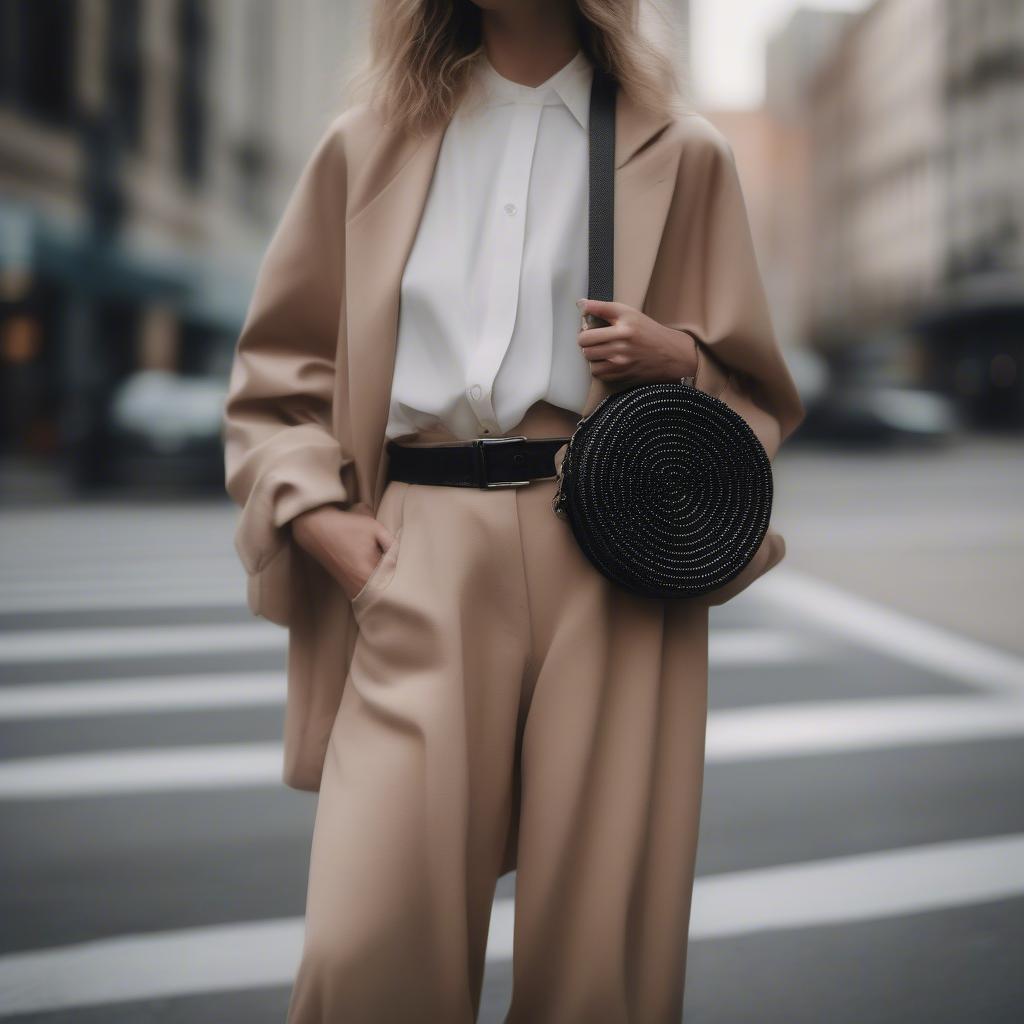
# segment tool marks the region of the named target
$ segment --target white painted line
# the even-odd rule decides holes
[[[45,629],[0,633],[0,664],[101,660],[143,656],[161,656],[259,650],[285,650],[287,641],[287,630],[259,618],[251,622],[220,624],[183,624],[103,628]],[[709,660],[719,666],[788,662],[820,655],[822,644],[779,630],[736,630],[715,630],[709,638]]]
[[[914,618],[901,612],[852,594],[840,588],[797,571],[780,566],[757,582],[750,592],[775,607],[783,607],[850,639],[921,669],[954,679],[959,683],[990,690],[1018,694],[1024,692],[1024,659]]]
[[[276,651],[286,649],[287,635],[286,630],[263,619],[252,623],[230,624],[190,624],[90,629],[32,630],[0,634],[0,664],[48,663],[142,657],[253,651]]]
[[[289,985],[293,981],[301,953],[304,927],[302,917],[131,935],[99,940],[37,952],[21,952],[0,957],[0,1016],[171,997]]]
[[[834,754],[848,751],[974,741],[1024,735],[1024,699],[966,696],[887,698],[867,701],[825,701],[810,703],[783,703],[754,708],[722,709],[709,714],[705,757],[709,763],[749,762],[753,760]]]
[[[813,638],[777,629],[738,629],[712,629],[709,634],[709,666],[718,668],[751,665],[763,666],[769,663],[791,663],[825,656],[827,652],[826,646]]]
[[[110,587],[158,589],[168,585],[223,586],[245,580],[244,570],[233,553],[230,557],[209,555],[200,558],[173,556],[157,561],[150,557],[134,557],[128,552],[117,552],[123,558],[117,562],[94,562],[71,564],[74,555],[45,548],[46,561],[18,568],[1,566],[0,596],[18,592],[39,592],[44,590],[104,593]]]
[[[769,930],[794,929],[882,919],[1019,897],[1024,893],[1024,835],[937,844],[697,878],[690,921],[690,941],[747,935]],[[50,949],[13,953],[0,957],[0,1016],[209,993],[292,985],[301,955],[304,925],[301,917],[115,937]],[[494,902],[486,950],[488,963],[508,963],[513,956],[514,900],[502,899]]]
[[[511,962],[513,958],[514,912],[515,905],[513,897],[493,900],[486,950],[486,959],[491,962]]]
[[[702,939],[749,934],[757,931],[833,925],[950,908],[1024,896],[1024,834],[943,843],[702,877],[695,886],[690,935]]]
[[[5,588],[0,594],[0,614],[24,614],[92,611],[96,612],[147,609],[201,608],[208,607],[245,609],[246,604],[244,583],[225,587],[221,580],[206,587],[197,587],[194,579],[187,584],[172,586],[163,581],[158,589],[150,583],[137,588],[120,585],[99,589],[95,587],[78,589],[61,588],[13,589]]]
[[[84,561],[76,558],[76,553],[58,550],[51,547],[42,547],[38,550],[45,555],[45,559],[22,565],[0,565],[1,576],[0,593],[23,588],[36,589],[47,587],[104,590],[108,585],[152,586],[156,580],[160,586],[198,580],[213,583],[244,579],[244,570],[235,554],[207,553],[199,557],[172,553],[161,559],[124,550],[118,550],[119,559],[113,562],[110,557]]]
[[[124,679],[115,681],[80,681],[0,687],[0,721],[48,718],[58,718],[158,712],[176,712],[219,707],[282,705],[287,691],[283,672],[252,672],[239,674],[188,675]]]
[[[283,704],[286,695],[285,672],[192,674],[99,681],[77,681],[0,687],[0,720],[10,720],[89,715],[137,714],[143,712],[179,711],[212,707]],[[820,652],[814,645],[788,633],[774,630],[727,630],[718,632],[712,639],[711,659],[719,666],[793,662],[815,656]]]
[[[755,762],[788,757],[820,756],[859,750],[893,749],[930,744],[958,743],[1024,735],[1024,701],[989,697],[922,697],[881,699],[876,701],[795,703],[713,711],[709,714],[706,753],[707,764]],[[0,800],[33,800],[153,792],[281,786],[282,750],[278,742],[112,750],[0,761]]]
[[[281,786],[282,762],[281,743],[231,744],[147,749],[109,750],[71,755],[17,759],[0,762],[0,799],[27,800],[156,792]]]

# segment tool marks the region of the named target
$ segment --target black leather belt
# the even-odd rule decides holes
[[[553,456],[568,441],[569,437],[534,438],[501,436],[463,441],[416,445],[404,445],[390,439],[386,445],[388,456],[387,479],[416,483],[487,488],[521,486],[537,480],[554,479],[557,475]]]

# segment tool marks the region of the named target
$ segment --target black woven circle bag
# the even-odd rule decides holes
[[[689,377],[677,383],[644,383],[610,393],[576,425],[563,454],[552,508],[568,522],[583,553],[609,580],[639,595],[664,598],[689,598],[708,593],[731,581],[750,562],[767,532],[772,509],[773,481],[770,458],[748,422],[724,401],[696,387]],[[590,101],[590,148],[589,269],[591,298],[612,299],[614,123],[615,80],[596,67]],[[591,326],[605,322],[594,317]]]

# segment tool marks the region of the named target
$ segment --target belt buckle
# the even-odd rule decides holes
[[[532,482],[533,479],[505,481],[487,481],[487,465],[484,450],[484,446],[527,440],[526,436],[501,436],[497,437],[476,438],[472,440],[477,454],[477,462],[480,482],[478,486],[482,489],[490,489],[502,487],[513,487],[526,485]]]

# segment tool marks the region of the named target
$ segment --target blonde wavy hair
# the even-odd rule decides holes
[[[344,88],[347,103],[365,100],[380,112],[385,121],[411,133],[422,133],[450,119],[467,89],[476,58],[483,51],[481,27],[483,12],[472,0],[373,0],[369,23],[369,43],[366,54]],[[581,46],[593,63],[611,73],[621,87],[637,104],[659,113],[671,114],[690,109],[688,71],[672,58],[683,42],[681,24],[663,0],[568,0],[573,4]]]

